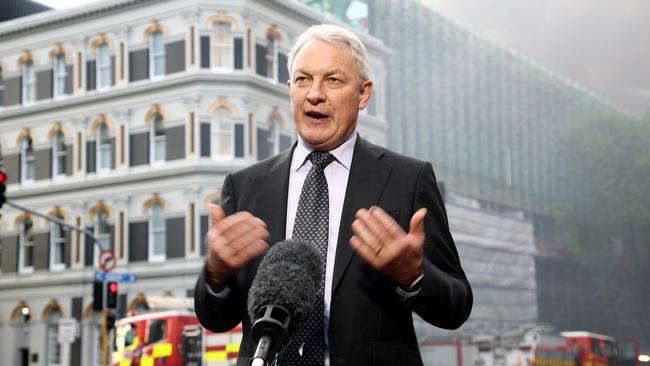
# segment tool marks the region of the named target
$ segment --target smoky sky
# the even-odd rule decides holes
[[[650,1],[645,0],[438,0],[428,0],[429,5],[436,11],[485,38],[523,55],[559,75],[567,78],[618,106],[639,116],[650,114]]]

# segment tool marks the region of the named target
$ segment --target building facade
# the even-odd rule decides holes
[[[8,171],[7,199],[38,212],[55,216],[94,235],[98,242],[83,233],[64,229],[41,218],[4,205],[0,222],[0,338],[0,365],[99,365],[100,313],[92,309],[92,286],[101,250],[112,249],[117,265],[114,272],[136,274],[137,282],[119,284],[118,316],[148,310],[147,296],[190,297],[205,251],[202,239],[209,226],[207,204],[219,200],[222,181],[226,174],[290,147],[297,137],[290,113],[286,62],[292,40],[309,25],[326,21],[320,14],[299,3],[270,0],[190,1],[114,0],[76,8],[43,13],[0,23],[0,159]],[[384,146],[387,126],[383,111],[384,59],[388,52],[383,43],[365,34],[359,34],[369,51],[373,79],[378,81],[372,107],[361,114],[358,132],[370,141]],[[58,343],[58,319],[73,318],[79,323],[79,335],[69,347]]]

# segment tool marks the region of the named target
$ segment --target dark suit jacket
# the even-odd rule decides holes
[[[397,154],[367,142],[359,137],[355,146],[343,208],[333,276],[329,328],[329,352],[331,365],[422,365],[412,321],[412,310],[430,324],[441,328],[456,329],[469,317],[472,305],[471,288],[461,267],[456,248],[449,231],[446,213],[435,179],[431,164]],[[425,220],[425,245],[424,278],[418,295],[407,300],[397,294],[395,282],[372,268],[353,252],[348,242],[352,235],[351,226],[358,209],[381,206],[407,231],[411,217],[422,206],[429,210]],[[284,240],[290,164],[293,148],[278,155],[228,175],[225,179],[222,195],[222,205],[227,215],[239,211],[247,211],[260,218],[267,224],[270,234],[269,245]],[[205,284],[205,269],[201,272],[195,289],[195,309],[200,322],[207,328],[214,331],[226,331],[243,321],[243,334],[238,365],[247,365],[256,347],[250,331],[250,321],[246,310],[247,294],[262,258],[258,258],[242,269],[229,282],[230,293],[225,300],[216,299],[207,292]]]

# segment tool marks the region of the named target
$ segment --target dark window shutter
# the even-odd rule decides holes
[[[115,85],[116,80],[115,69],[115,56],[113,55],[111,56],[110,57],[110,67],[111,81],[111,85]]]
[[[73,159],[74,153],[72,144],[68,145],[66,145],[66,159],[65,174],[69,176],[73,175]]]
[[[65,233],[64,254],[64,261],[66,269],[71,267],[71,247],[72,231],[70,230],[66,230]]]
[[[166,129],[166,161],[185,158],[185,126],[178,126]]]
[[[234,37],[234,68],[237,69],[243,69],[243,39],[241,38],[236,37],[235,39]]]
[[[50,248],[49,237],[49,233],[41,233],[37,234],[34,234],[34,270],[47,270],[49,266],[49,252]]]
[[[14,154],[8,154],[3,156],[3,163],[8,172],[7,180],[6,183],[9,184],[18,183],[20,176],[20,153]]]
[[[263,76],[267,76],[267,61],[266,59],[267,49],[266,47],[259,44],[256,44],[256,73],[259,75]]]
[[[142,49],[144,50],[133,51],[129,53],[129,81],[136,81],[149,78],[149,49]]]
[[[200,248],[200,252],[201,256],[205,256],[206,254],[206,246],[204,242],[204,239],[206,235],[209,228],[209,219],[208,215],[201,215],[200,218],[200,231],[199,242],[201,243]]]
[[[174,218],[166,219],[166,258],[181,258],[185,256],[185,217],[180,217],[178,218]]]
[[[4,98],[3,103],[4,107],[13,105],[20,104],[22,100],[22,76],[17,76],[12,78],[6,78],[3,80],[4,86]]]
[[[134,134],[130,135],[130,166],[149,164],[149,132],[144,132],[142,133]]]
[[[18,256],[19,236],[5,236],[0,238],[0,244],[2,247],[2,257],[0,265],[3,273],[4,274],[17,272],[18,268]]]
[[[86,171],[87,173],[91,173],[95,172],[95,162],[96,158],[95,157],[96,153],[95,148],[95,141],[87,141],[86,144]]]
[[[85,236],[84,234],[85,240],[84,266],[93,266],[94,254],[94,248],[95,246],[93,238],[89,235],[86,234]],[[95,229],[91,226],[87,226],[86,229],[87,231],[92,233]]]
[[[288,60],[286,55],[282,53],[278,53],[278,82],[282,84],[286,84],[289,79],[289,74],[287,66]]]
[[[112,137],[109,139],[111,148],[110,154],[111,164],[110,162],[111,169],[115,169],[116,160],[116,156],[115,137]]]
[[[271,151],[272,147],[268,140],[269,135],[269,131],[265,129],[261,128],[257,128],[257,160],[263,160],[271,156]]]
[[[201,151],[201,156],[204,157],[208,157],[212,154],[210,154],[211,149],[210,142],[210,124],[208,123],[201,123],[200,129]]]
[[[239,123],[234,125],[235,148],[235,157],[244,157],[245,142],[244,125]]]
[[[35,175],[35,180],[50,179],[52,175],[52,171],[51,152],[51,148],[46,149],[38,150],[34,150]]]
[[[96,71],[95,60],[91,60],[86,62],[86,90],[94,90],[96,87]]]
[[[48,99],[52,98],[53,86],[53,70],[48,68],[47,70],[43,70],[36,73],[36,100],[41,100]]]
[[[202,36],[200,37],[201,59],[201,67],[204,68],[210,68],[210,40],[209,36]]]
[[[148,224],[146,221],[144,222],[129,223],[129,262],[148,261]]]
[[[172,42],[165,45],[165,73],[168,74],[184,71],[185,69],[185,41],[181,39],[180,41]]]
[[[73,82],[73,65],[67,65],[66,68],[66,73],[65,90],[65,94],[72,94],[73,88],[72,86]]]

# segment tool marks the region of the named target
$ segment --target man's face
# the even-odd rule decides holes
[[[294,61],[292,78],[288,83],[291,98],[293,118],[297,129],[301,137],[316,150],[327,151],[334,149],[343,143],[355,130],[359,110],[365,108],[372,92],[372,84],[370,80],[362,81],[360,75],[358,66],[347,45],[343,44],[329,43],[316,39],[311,39],[302,47],[296,55]]]

